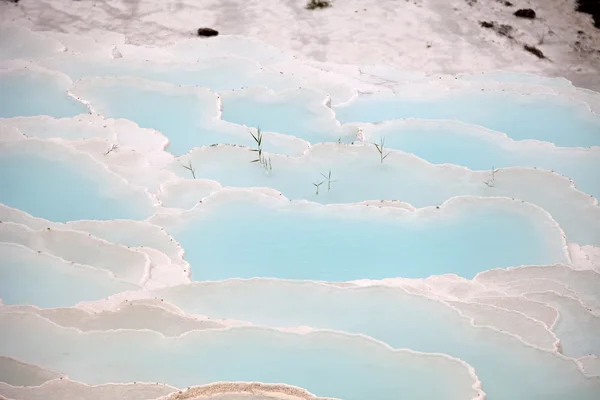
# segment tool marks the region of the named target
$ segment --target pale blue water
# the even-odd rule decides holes
[[[71,264],[66,261],[12,244],[0,243],[0,297],[4,304],[25,304],[34,305],[45,308],[60,307],[70,307],[82,301],[99,300],[120,292],[128,290],[137,290],[138,286],[111,278],[107,272]]]
[[[117,195],[111,192],[110,181],[103,180],[101,175],[93,175],[97,170],[87,171],[83,168],[65,160],[53,159],[51,155],[43,156],[38,152],[26,150],[26,146],[9,147],[3,144],[0,148],[0,202],[11,207],[18,208],[34,216],[60,222],[84,219],[106,220],[111,219],[144,219],[150,216],[152,212],[150,200],[141,193],[133,196],[125,194]]]
[[[473,170],[489,170],[496,168],[519,166],[552,170],[573,179],[577,188],[600,199],[600,153],[579,149],[549,149],[548,147],[524,146],[518,142],[512,144],[505,139],[495,140],[463,131],[460,126],[450,125],[437,128],[416,127],[406,128],[393,126],[377,129],[368,137],[367,141],[380,144],[380,139],[384,137],[386,146],[391,149],[395,149],[414,154],[434,164],[450,164],[461,165]],[[473,131],[470,127],[462,129]]]
[[[498,92],[494,93],[482,92],[456,93],[457,92],[430,99],[413,99],[402,97],[394,97],[360,96],[347,104],[334,107],[337,119],[342,123],[355,122],[375,122],[403,118],[444,119],[456,120],[482,126],[505,133],[514,140],[533,139],[551,142],[563,147],[587,147],[600,145],[600,116],[591,112],[580,104],[556,97],[537,95],[520,95]]]
[[[85,90],[84,96],[94,107],[98,107],[105,116],[113,118],[125,118],[135,122],[141,127],[156,129],[168,137],[170,142],[169,151],[177,155],[186,154],[192,147],[227,141],[223,136],[202,126],[202,122],[216,116],[216,96],[207,95],[202,97],[188,93],[171,94],[152,88],[145,88],[122,81],[117,84],[99,84]]]
[[[244,319],[260,325],[289,326],[307,325],[315,328],[342,330],[347,332],[364,333],[398,348],[410,348],[418,351],[443,353],[463,359],[475,368],[489,400],[524,399],[564,400],[568,398],[582,400],[595,399],[600,388],[600,382],[585,379],[573,363],[525,345],[516,339],[483,328],[474,328],[454,311],[438,302],[418,296],[412,296],[400,290],[381,287],[350,289],[338,288],[305,282],[253,280],[180,286],[157,291],[157,296],[180,307],[183,311],[218,318]]]
[[[286,92],[285,96],[270,96],[269,100],[256,99],[249,93],[242,96],[232,93],[222,93],[223,105],[223,113],[222,118],[227,121],[248,126],[259,127],[263,130],[277,132],[296,136],[312,143],[329,142],[336,142],[340,140],[344,143],[349,143],[356,140],[356,133],[342,132],[336,124],[329,108],[322,104],[325,99],[325,94],[321,97],[307,93],[294,94],[294,92]]]
[[[207,91],[200,91],[198,95],[185,90],[166,92],[161,88],[144,86],[143,80],[136,83],[124,80],[113,83],[104,83],[100,82],[87,86],[83,91],[82,97],[89,101],[95,109],[99,110],[104,116],[115,118],[125,118],[135,122],[141,127],[156,129],[168,137],[170,143],[168,148],[169,152],[175,155],[182,155],[187,153],[195,147],[223,143],[243,145],[254,147],[255,143],[249,131],[235,130],[220,121],[216,121],[218,115],[217,102],[217,95]],[[265,150],[277,151],[277,146],[265,144]]]
[[[183,226],[168,230],[186,251],[186,260],[191,264],[194,280],[218,280],[232,278],[270,277],[332,281],[344,281],[364,278],[381,279],[388,277],[420,278],[447,273],[454,273],[469,278],[481,271],[493,268],[523,265],[541,265],[565,261],[560,249],[560,235],[546,232],[545,228],[524,215],[488,206],[470,205],[445,217],[418,219],[412,214],[402,216],[356,217],[357,210],[336,215],[335,211],[309,212],[278,210],[273,207],[238,201],[224,202],[196,220],[187,219]]]
[[[414,358],[402,358],[380,345],[363,339],[331,333],[300,335],[253,328],[195,331],[178,338],[166,338],[152,331],[119,331],[80,333],[71,330],[61,329],[40,318],[8,314],[0,316],[0,320],[5,327],[0,344],[1,353],[32,363],[67,372],[70,378],[94,384],[128,382],[164,382],[181,388],[221,381],[256,381],[268,383],[285,383],[302,387],[318,395],[354,400],[370,399],[397,400],[399,393],[411,393],[411,399],[463,399],[472,397],[471,380],[466,369],[444,360],[419,361]]]
[[[66,92],[70,85],[52,74],[30,73],[26,69],[12,72],[0,74],[0,117],[47,115],[59,118],[64,117],[70,117],[89,112],[86,106],[69,96]]]
[[[600,209],[592,205],[589,195],[569,191],[568,181],[558,182],[549,174],[537,174],[515,171],[497,174],[498,181],[494,188],[488,188],[483,182],[491,177],[488,172],[477,177],[467,171],[452,166],[436,167],[397,152],[392,154],[381,164],[374,145],[360,148],[335,145],[324,146],[315,149],[314,153],[300,159],[273,157],[271,174],[266,174],[260,166],[250,164],[253,154],[246,149],[238,148],[210,148],[194,157],[194,165],[197,170],[197,178],[213,179],[226,186],[251,187],[269,187],[280,191],[288,198],[294,200],[305,199],[324,204],[346,203],[377,199],[391,199],[406,202],[415,207],[438,206],[451,197],[464,195],[485,196],[503,196],[532,203],[548,211],[566,233],[569,241],[581,244],[600,245]],[[324,183],[318,195],[313,184],[325,180],[321,174],[327,174],[331,169],[333,181],[330,191]],[[189,178],[189,173],[178,162],[171,168],[180,176]],[[222,160],[228,160],[225,166]]]

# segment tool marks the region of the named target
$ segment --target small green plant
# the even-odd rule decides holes
[[[491,187],[495,187],[495,173],[499,171],[499,169],[495,169],[493,166],[491,172],[491,178],[486,181],[483,182],[486,186]]]
[[[112,145],[109,149],[109,150],[104,153],[104,156],[106,156],[112,152],[118,149],[119,147],[119,145],[117,144],[112,144]]]
[[[272,173],[272,166],[270,157],[266,158],[263,153],[262,144],[263,136],[259,126],[256,135],[250,131],[250,133],[256,144],[256,149],[249,150],[257,153],[257,158],[249,162],[252,163],[260,163],[261,165],[267,173]]]
[[[329,1],[325,0],[309,0],[305,7],[306,9],[311,10],[318,9],[322,9],[331,7],[331,5]]]
[[[251,149],[251,151],[259,153],[258,154],[258,158],[251,161],[251,163],[260,162],[261,164],[263,163],[262,146],[262,139],[263,137],[259,126],[257,129],[257,133],[258,134],[254,135],[251,130],[250,133],[256,144],[257,148],[255,149]]]
[[[324,181],[322,181],[318,183],[313,183],[314,187],[315,185],[316,191],[316,195],[320,194],[319,193],[319,189],[322,184],[326,182]]]
[[[320,174],[327,180],[323,181],[328,183],[327,184],[328,191],[330,191],[331,187],[331,183],[337,182],[335,181],[337,180],[332,180],[331,177],[331,171],[330,169],[328,175],[326,175],[322,173]]]
[[[385,153],[385,146],[384,148],[385,142],[385,137],[381,137],[380,142],[379,144],[375,143],[374,144],[374,145],[379,153],[380,155],[380,161],[382,164],[386,157],[391,153],[389,152]]]
[[[182,167],[190,171],[193,177],[193,179],[196,179],[195,173],[195,169],[192,165],[191,161],[188,162],[190,163],[186,166],[187,165],[182,165]]]

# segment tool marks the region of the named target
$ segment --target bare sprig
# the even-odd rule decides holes
[[[375,146],[380,155],[380,161],[382,164],[386,157],[391,153],[389,152],[385,153],[385,137],[381,137],[380,142],[379,144],[375,143],[373,143]]]
[[[119,148],[119,144],[112,144],[108,151],[107,150],[104,154],[104,156],[106,156],[112,152],[118,149]]]
[[[495,187],[495,173],[499,171],[499,169],[495,169],[493,166],[491,172],[491,178],[486,181],[483,182],[486,186],[491,187]]]
[[[326,180],[323,182],[327,182],[328,191],[330,191],[331,187],[331,183],[337,182],[337,180],[332,180],[331,177],[331,169],[330,169],[328,174],[326,175],[322,173],[321,174]]]
[[[316,188],[316,195],[320,194],[319,193],[319,189],[322,184],[326,182],[324,181],[322,181],[318,183],[313,183],[313,184]]]
[[[193,177],[193,179],[196,179],[195,173],[195,169],[192,165],[191,161],[188,162],[190,163],[186,166],[187,165],[182,165],[182,167],[190,171]]]

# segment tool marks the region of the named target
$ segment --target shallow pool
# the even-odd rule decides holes
[[[3,204],[21,209],[35,216],[61,222],[84,219],[108,220],[113,219],[142,219],[152,215],[152,201],[142,188],[134,188],[130,186],[118,176],[113,174],[102,165],[94,161],[90,156],[51,142],[35,140],[0,143],[0,184],[3,189],[0,193],[0,200]]]
[[[176,226],[164,225],[186,251],[186,260],[191,263],[194,280],[217,280],[233,278],[269,277],[331,281],[339,282],[360,279],[379,279],[395,277],[417,278],[450,273],[470,278],[481,271],[494,268],[524,265],[540,265],[568,262],[561,245],[562,235],[547,217],[528,208],[520,209],[502,201],[458,199],[438,209],[434,207],[422,212],[364,206],[344,207],[314,206],[258,196],[236,196],[231,199],[220,197],[183,216]]]
[[[66,76],[59,73],[43,70],[29,69],[22,67],[13,69],[0,70],[0,90],[3,94],[0,98],[0,117],[4,118],[8,117],[23,116],[46,115],[57,117],[71,117],[81,114],[88,113],[87,107],[68,95],[67,90],[72,86],[72,81]]]
[[[401,96],[360,96],[347,103],[334,108],[338,120],[343,123],[352,122],[378,122],[402,118],[415,118],[456,120],[485,127],[505,133],[514,140],[533,139],[550,142],[562,147],[587,147],[600,145],[600,116],[590,111],[589,106],[584,103],[571,101],[555,95],[533,94],[524,95],[504,92],[467,91],[462,93],[450,91],[444,94],[421,98],[417,94],[413,97]]]

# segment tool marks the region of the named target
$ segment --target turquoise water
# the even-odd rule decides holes
[[[463,399],[475,397],[471,387],[473,380],[462,365],[442,358],[418,357],[391,352],[388,348],[365,339],[324,332],[307,335],[301,335],[254,328],[195,331],[178,338],[165,338],[153,331],[115,331],[81,334],[76,331],[57,327],[44,319],[35,316],[19,314],[0,314],[0,320],[5,328],[0,346],[2,353],[31,363],[66,372],[70,378],[94,384],[128,382],[163,382],[182,388],[219,381],[256,381],[268,383],[285,383],[302,387],[318,395],[354,400],[373,398],[385,400],[396,400],[399,393],[411,393],[412,399]]]
[[[514,140],[535,139],[554,143],[558,146],[571,147],[600,146],[600,116],[591,112],[585,105],[561,99],[557,96],[539,95],[521,95],[506,93],[471,92],[469,93],[451,93],[431,99],[414,99],[403,97],[361,96],[346,104],[334,108],[338,120],[343,123],[354,122],[378,122],[402,118],[443,119],[456,120],[482,126],[505,133]]]
[[[220,283],[186,285],[157,291],[156,295],[174,304],[186,312],[220,318],[243,319],[260,325],[291,326],[305,325],[317,328],[343,330],[347,332],[364,333],[398,348],[405,347],[424,352],[438,352],[461,358],[475,368],[489,400],[522,399],[562,400],[568,398],[581,400],[596,399],[600,384],[597,380],[586,380],[573,362],[562,360],[556,356],[527,346],[515,339],[488,329],[474,328],[454,311],[441,303],[418,296],[410,295],[399,289],[381,287],[346,289],[305,282],[253,280],[249,281],[231,281]]]
[[[539,265],[563,262],[560,233],[548,231],[549,227],[525,215],[488,204],[469,204],[462,207],[453,207],[444,215],[421,217],[411,213],[393,214],[371,212],[359,217],[360,207],[345,212],[328,211],[322,207],[315,210],[286,209],[288,202],[275,202],[265,205],[247,201],[221,202],[196,218],[186,217],[181,226],[167,229],[186,251],[186,260],[192,265],[193,280],[217,280],[233,278],[269,277],[331,281],[344,281],[364,278],[381,279],[388,277],[420,278],[447,273],[454,273],[469,278],[481,271],[493,268],[521,265]]]
[[[252,146],[256,146],[249,130],[218,120],[218,98],[216,94],[205,89],[183,88],[175,86],[166,86],[149,81],[125,79],[108,81],[96,80],[90,81],[83,87],[73,90],[90,103],[94,109],[111,118],[123,118],[136,122],[140,127],[156,129],[168,137],[170,143],[167,150],[174,155],[184,155],[195,147],[224,143]],[[282,148],[277,144],[265,143],[264,150],[277,151]]]
[[[66,78],[49,73],[31,72],[25,69],[15,71],[0,73],[0,113],[0,117],[4,118],[18,116],[24,116],[47,115],[59,118],[75,116],[79,114],[88,113],[86,106],[69,96],[66,92],[70,87],[71,83]]]
[[[461,165],[473,170],[488,170],[516,166],[530,167],[551,170],[572,178],[579,189],[600,199],[600,150],[554,148],[531,143],[526,145],[519,142],[512,142],[497,135],[497,140],[490,135],[481,135],[469,126],[453,124],[437,124],[426,121],[416,122],[412,124],[391,124],[365,129],[365,141],[379,143],[383,136],[387,148],[395,149],[414,154],[434,164],[450,164]]]
[[[108,82],[96,81],[84,89],[80,95],[88,101],[105,116],[113,118],[124,118],[136,122],[140,127],[156,129],[169,138],[170,144],[168,150],[177,155],[185,154],[194,147],[227,141],[227,138],[212,130],[204,128],[203,123],[217,116],[217,97],[206,90],[195,93],[189,91],[167,93],[163,88],[135,84],[131,81],[124,81]]]
[[[80,153],[72,158],[55,146],[40,146],[37,150],[35,145],[28,146],[25,142],[0,144],[0,202],[11,207],[18,208],[35,216],[59,222],[86,219],[144,219],[152,214],[151,201],[141,190],[119,189],[115,182],[118,178],[108,179],[100,166],[95,166],[86,160],[87,156]]]
[[[324,204],[347,203],[378,199],[391,199],[406,202],[415,207],[438,206],[451,197],[464,195],[485,196],[503,196],[532,203],[548,211],[566,233],[569,240],[580,244],[600,245],[600,209],[593,205],[590,195],[571,191],[569,182],[551,174],[533,170],[502,170],[496,174],[496,185],[491,189],[483,183],[491,178],[491,173],[485,172],[477,175],[465,169],[451,166],[435,166],[411,156],[397,152],[393,153],[382,163],[374,146],[349,146],[329,144],[314,147],[305,157],[297,158],[272,157],[272,172],[268,174],[258,165],[249,164],[253,154],[244,148],[211,147],[193,154],[191,158],[197,171],[197,178],[213,179],[226,186],[251,187],[270,187],[280,191],[291,200],[305,199]],[[327,183],[322,184],[318,196],[313,183],[323,182],[330,170],[332,174],[331,190],[327,190]],[[190,174],[178,163],[174,164],[171,169],[184,178]],[[225,166],[222,160],[228,160]]]
[[[27,248],[17,245],[5,243],[0,243],[0,296],[4,304],[28,304],[46,308],[73,306],[82,301],[99,300],[120,292],[128,290],[135,290],[140,287],[113,278],[106,272],[71,263],[46,254],[40,254]]]
[[[356,140],[356,136],[342,131],[336,123],[330,108],[323,104],[326,98],[324,93],[301,90],[289,91],[276,94],[258,90],[242,93],[235,91],[222,93],[223,109],[222,119],[235,123],[253,127],[260,127],[265,131],[270,131],[293,135],[313,143],[342,141],[346,144]]]

